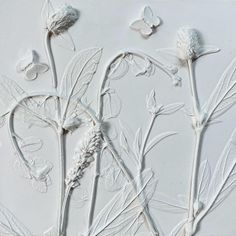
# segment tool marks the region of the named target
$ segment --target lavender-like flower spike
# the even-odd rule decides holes
[[[198,57],[199,52],[201,48],[199,35],[197,31],[191,28],[187,27],[181,27],[177,32],[176,44],[178,56],[181,60],[193,60]]]
[[[49,17],[47,20],[47,27],[48,31],[52,33],[54,35],[58,35],[65,32],[66,31],[73,25],[75,24],[79,17],[79,13],[78,10],[69,5],[65,5],[57,10],[51,15]]]
[[[79,185],[79,180],[83,177],[84,171],[90,164],[90,163],[94,161],[94,154],[98,152],[101,146],[101,133],[100,126],[98,125],[94,127],[86,134],[86,136],[82,142],[78,144],[78,146],[75,151],[74,158],[74,166],[70,169],[68,173],[65,181],[66,185],[70,185],[73,189]]]

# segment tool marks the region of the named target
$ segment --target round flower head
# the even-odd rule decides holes
[[[51,15],[49,17],[47,21],[47,28],[49,31],[50,32],[55,35],[58,35],[65,32],[66,31],[77,21],[79,17],[79,13],[77,9],[76,9],[71,6],[65,5],[56,11]]]
[[[177,31],[177,35],[176,44],[178,56],[181,60],[191,60],[196,58],[201,47],[199,40],[200,42],[199,36],[197,31],[191,28],[187,27],[182,27]]]

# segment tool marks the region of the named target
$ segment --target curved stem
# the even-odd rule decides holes
[[[19,106],[26,110],[26,111],[30,113],[34,116],[46,123],[56,130],[56,128],[54,124],[51,121],[47,120],[39,114],[32,111],[28,108],[21,104],[23,101],[33,97],[41,96],[43,95],[55,96],[55,94],[51,94],[33,93],[35,94],[27,95],[18,100],[10,110],[9,115],[8,124],[8,128],[10,136],[13,146],[19,157],[23,162],[28,169],[30,170],[30,165],[28,161],[25,157],[18,144],[17,138],[18,138],[15,133],[14,126],[14,114],[17,107]]]
[[[45,37],[45,47],[51,70],[52,74],[52,86],[55,88],[57,88],[58,83],[57,78],[56,68],[54,59],[52,50],[51,45],[51,33],[48,31],[47,30]]]
[[[154,58],[140,51],[129,50],[125,50],[117,54],[108,64],[104,73],[104,75],[101,82],[100,89],[98,95],[98,117],[100,121],[102,117],[103,108],[102,110],[103,103],[102,102],[103,90],[105,86],[106,82],[108,78],[108,75],[110,71],[110,67],[115,61],[121,57],[124,57],[129,54],[133,55],[144,60],[147,59],[150,61],[157,67],[161,70],[169,77],[172,79],[174,78],[174,74],[169,70],[165,67],[166,66]]]

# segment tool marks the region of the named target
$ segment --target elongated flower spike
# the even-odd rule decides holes
[[[79,17],[79,11],[71,6],[67,5],[65,5],[57,10],[52,14],[49,16],[46,23],[48,31],[52,33],[54,35],[58,35],[65,32],[66,31],[72,26],[73,26],[78,19]]]

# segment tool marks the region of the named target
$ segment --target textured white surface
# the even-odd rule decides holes
[[[222,49],[219,53],[200,58],[196,63],[196,77],[200,103],[204,103],[217,83],[224,70],[236,55],[236,32],[234,28],[236,4],[234,1],[142,1],[128,1],[104,0],[99,2],[94,0],[71,0],[66,2],[79,10],[80,16],[78,22],[69,30],[74,42],[77,51],[92,47],[103,47],[103,53],[96,73],[87,94],[88,102],[92,102],[91,107],[96,109],[97,94],[102,76],[109,61],[119,52],[127,48],[142,51],[156,58],[161,58],[155,50],[173,47],[177,29],[182,26],[190,26],[200,31],[206,45],[214,45]],[[46,193],[42,194],[32,189],[30,180],[21,177],[14,169],[14,164],[16,157],[10,141],[7,126],[1,127],[0,138],[1,143],[0,150],[0,202],[14,213],[34,235],[40,235],[54,224],[57,212],[58,174],[58,157],[56,136],[52,130],[37,128],[30,130],[26,129],[27,124],[19,124],[18,131],[27,136],[37,136],[44,140],[44,146],[36,155],[53,163],[54,168],[51,173],[52,184]],[[26,49],[35,49],[39,55],[42,62],[48,62],[44,49],[44,27],[41,17],[41,11],[44,1],[14,0],[1,0],[0,5],[0,22],[1,27],[0,44],[0,65],[1,73],[14,80],[25,90],[34,92],[51,90],[51,83],[50,72],[42,74],[34,81],[25,81],[23,75],[16,72],[15,66]],[[192,159],[192,151],[194,138],[190,120],[183,112],[178,112],[172,115],[160,117],[154,126],[151,136],[168,131],[175,131],[179,134],[165,140],[150,152],[146,163],[147,167],[151,167],[159,180],[157,186],[156,199],[159,193],[164,193],[172,198],[177,199],[179,195],[187,195],[189,187],[189,177]],[[122,102],[122,108],[119,119],[135,132],[140,126],[145,130],[149,118],[146,108],[146,96],[155,87],[157,101],[164,105],[176,102],[186,103],[185,108],[189,107],[191,102],[188,84],[188,74],[187,69],[183,67],[178,74],[183,78],[182,87],[174,87],[171,80],[157,68],[151,77],[142,76],[137,79],[131,72],[121,80],[112,80],[112,85],[119,94]],[[200,226],[199,236],[234,236],[236,232],[235,220],[236,194],[234,190],[229,197],[203,220]],[[213,168],[224,146],[235,127],[236,108],[234,107],[221,118],[222,123],[214,124],[207,130],[203,140],[202,157],[203,161],[206,157]],[[87,225],[88,200],[82,205],[80,200],[91,196],[91,176],[93,165],[90,165],[81,183],[81,189],[75,190],[71,203],[70,218],[68,229],[68,236],[74,236],[79,232],[83,233]],[[162,19],[162,23],[150,37],[145,39],[137,32],[130,29],[130,24],[139,17],[145,5],[151,6],[156,15]],[[151,215],[164,231],[164,236],[168,236],[170,231],[180,220],[184,218],[184,214],[157,210],[150,207]],[[57,39],[53,40],[53,50],[60,84],[65,66],[74,54],[74,52],[54,44]],[[95,215],[114,194],[114,192],[108,192],[104,187],[105,178],[100,178]],[[80,131],[68,136],[67,143],[68,167],[73,163],[72,157],[78,140],[82,135]],[[124,155],[125,161],[133,173],[137,170],[131,159]],[[109,157],[103,159],[101,166],[106,167]],[[136,235],[147,235],[144,226],[143,232]],[[111,123],[119,128],[118,120]],[[63,4],[63,1],[55,1],[55,5]],[[117,145],[118,140],[113,142]]]

